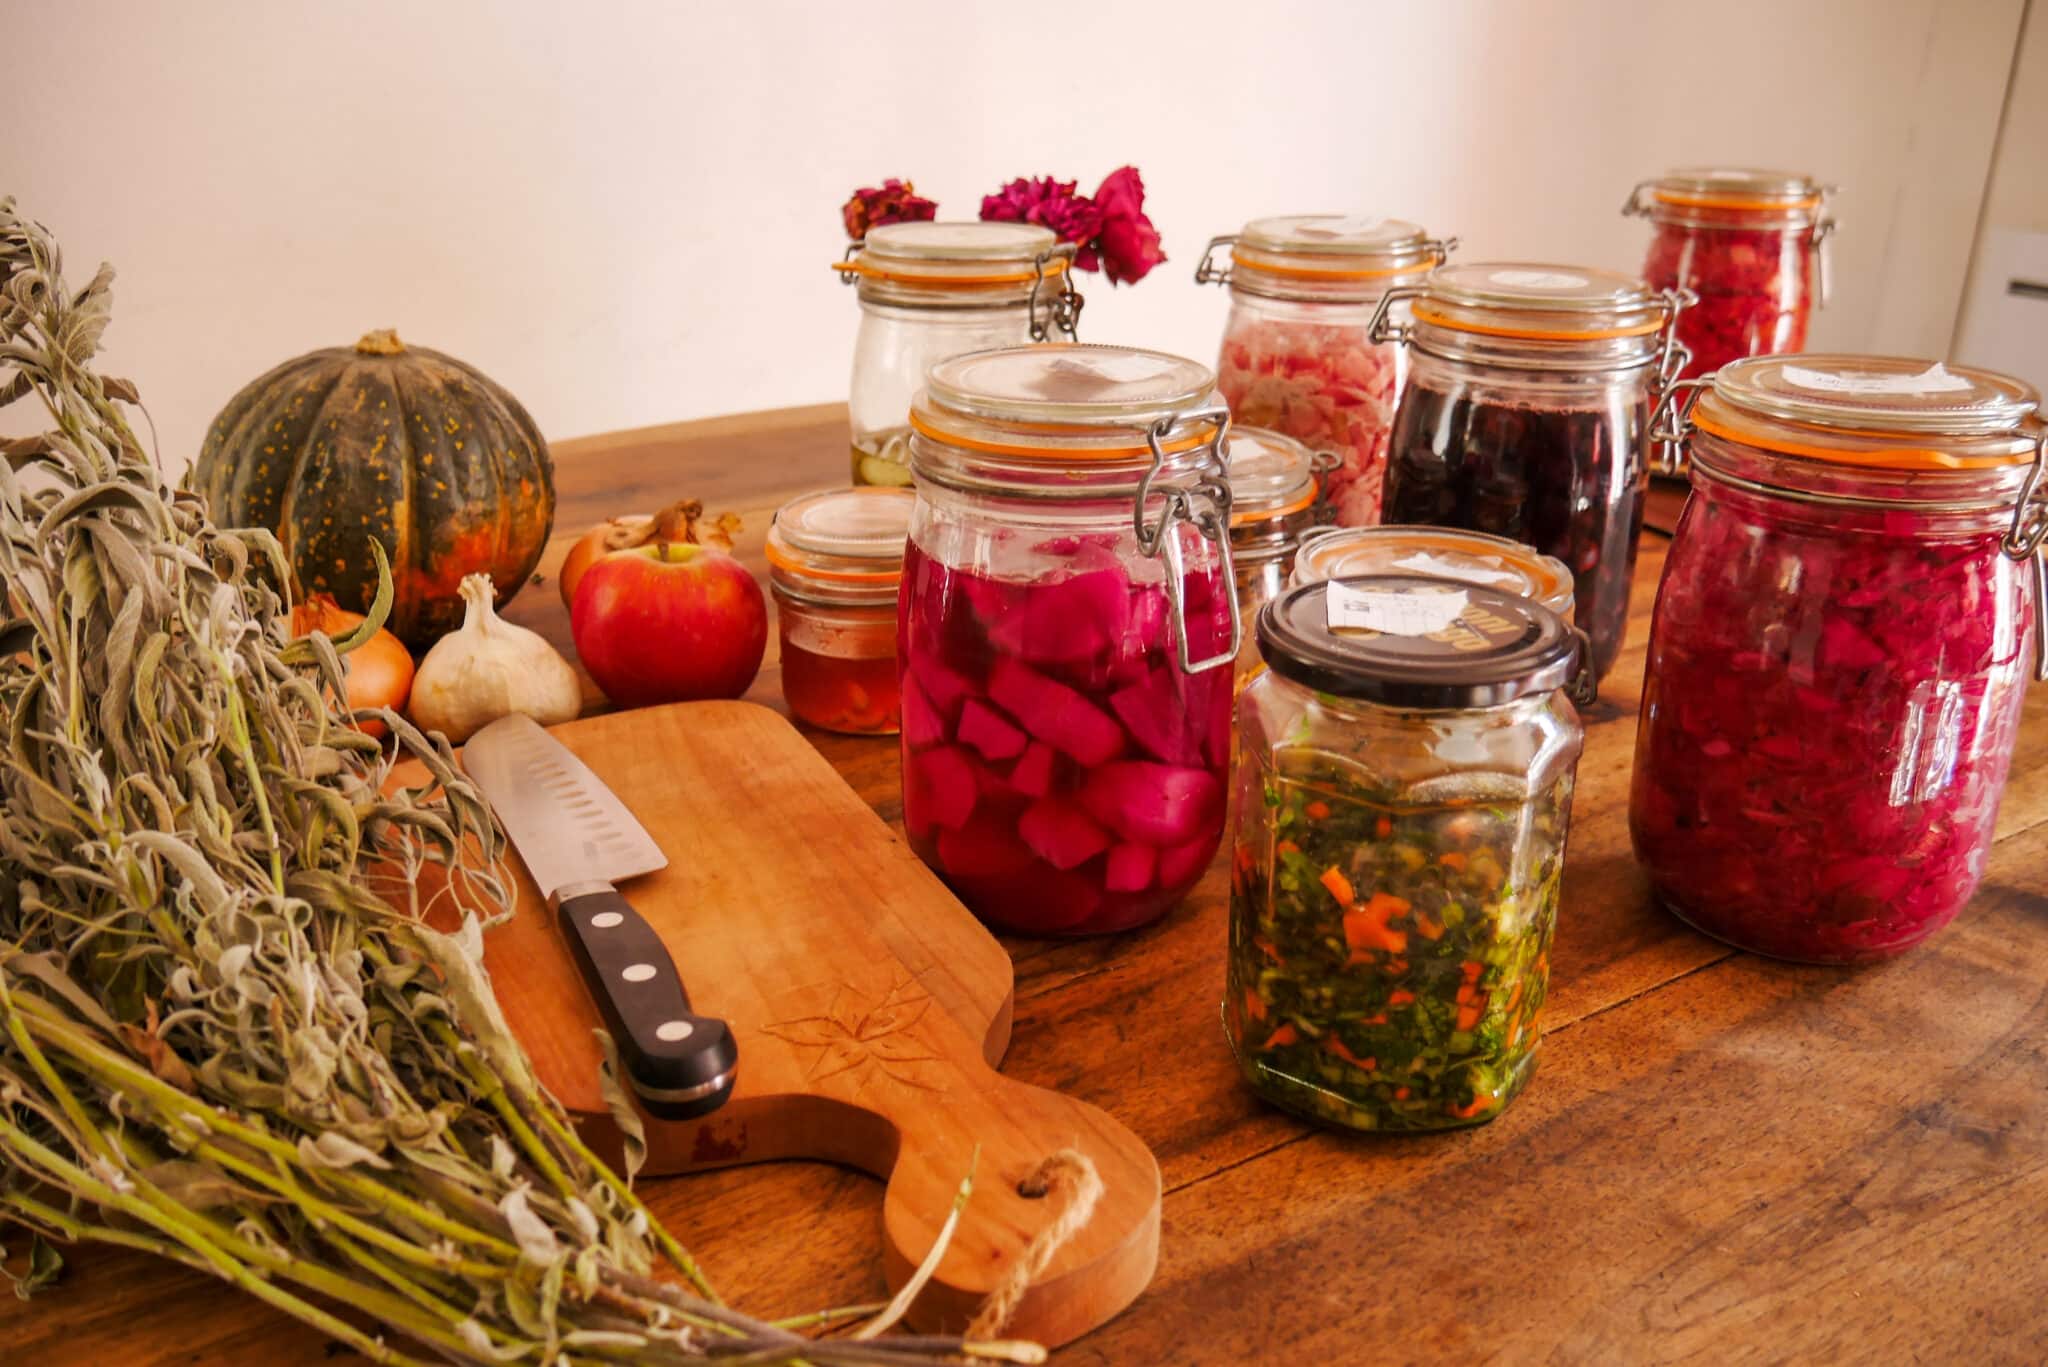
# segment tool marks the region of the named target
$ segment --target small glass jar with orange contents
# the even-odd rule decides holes
[[[1300,442],[1268,429],[1232,426],[1226,444],[1232,502],[1231,523],[1232,561],[1241,621],[1254,621],[1260,608],[1286,588],[1299,544],[1329,517],[1330,506],[1322,495],[1325,477],[1337,462],[1334,453],[1315,453]],[[1245,631],[1236,666],[1239,685],[1260,667],[1260,659],[1253,633]]]
[[[778,608],[783,693],[793,716],[815,727],[848,734],[887,735],[899,732],[900,710],[896,649],[897,603],[905,542],[915,498],[908,489],[858,488],[819,491],[793,499],[778,511],[765,543],[772,589]]]

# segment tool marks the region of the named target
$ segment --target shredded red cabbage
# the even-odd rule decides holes
[[[1691,360],[1680,376],[1690,378],[1714,372],[1728,362],[1756,355],[1803,351],[1813,298],[1811,228],[1743,229],[1660,223],[1653,237],[1644,269],[1645,281],[1656,289],[1687,288],[1698,294],[1698,302],[1681,312],[1675,326],[1677,339],[1691,349]]]
[[[1883,957],[1917,944],[1952,919],[1975,891],[1991,841],[2023,699],[2031,600],[1994,530],[1936,531],[1915,513],[1818,511],[1702,483],[1687,503],[1660,586],[1649,650],[1630,811],[1635,847],[1661,900],[1686,921],[1730,943],[1777,957],[1844,964]]]

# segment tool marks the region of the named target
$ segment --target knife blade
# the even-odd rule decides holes
[[[620,1051],[628,1084],[646,1111],[659,1118],[684,1119],[714,1111],[731,1095],[737,1064],[737,1041],[724,1021],[694,1013],[678,970],[660,935],[613,885],[667,866],[667,857],[622,801],[574,754],[529,718],[515,713],[483,727],[469,739],[463,753],[464,768],[489,802],[541,893],[555,910],[580,972]]]

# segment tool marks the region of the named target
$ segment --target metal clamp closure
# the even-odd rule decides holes
[[[2011,526],[2001,539],[2002,552],[2014,560],[2032,559],[2032,583],[2034,599],[2035,679],[2048,683],[2048,545],[2048,500],[2036,501],[2041,488],[2044,461],[2048,463],[2048,426],[2044,426],[2041,435],[2037,437],[2034,458],[2016,502]]]
[[[1232,267],[1218,267],[1214,261],[1214,255],[1221,246],[1233,245],[1239,240],[1237,234],[1226,234],[1213,237],[1207,244],[1198,263],[1194,278],[1196,284],[1227,284],[1231,279]]]
[[[1167,569],[1166,585],[1180,669],[1191,675],[1234,664],[1243,640],[1243,625],[1235,590],[1230,534],[1231,494],[1226,453],[1230,416],[1227,406],[1217,405],[1163,417],[1145,431],[1153,461],[1138,485],[1133,511],[1133,523],[1140,552],[1151,557],[1163,556]],[[1185,523],[1214,545],[1219,567],[1218,592],[1227,606],[1230,629],[1226,649],[1199,661],[1192,657],[1184,592],[1185,560],[1178,528]],[[1161,491],[1164,504],[1156,521],[1146,521],[1154,480],[1169,459],[1161,443],[1179,424],[1214,422],[1215,433],[1202,452],[1200,474],[1193,487],[1174,487]]]
[[[855,286],[858,282],[860,271],[851,267],[856,258],[864,249],[864,241],[851,241],[847,246],[837,267],[840,281],[844,286]]]
[[[1387,290],[1381,297],[1370,322],[1368,336],[1372,343],[1406,345],[1412,330],[1412,324],[1394,323],[1390,312],[1395,304],[1424,296],[1428,290],[1422,286],[1397,286]]]
[[[1566,686],[1567,697],[1577,706],[1588,706],[1598,700],[1598,681],[1594,667],[1593,645],[1588,632],[1574,624],[1569,624],[1578,646],[1574,674]]]
[[[1645,191],[1649,190],[1657,183],[1653,180],[1644,180],[1637,183],[1629,193],[1621,209],[1622,216],[1649,217],[1650,208],[1643,198]]]
[[[1665,475],[1681,475],[1685,470],[1680,456],[1693,430],[1692,413],[1700,399],[1713,384],[1712,376],[1673,381],[1663,387],[1651,407],[1647,436],[1652,452],[1651,459],[1654,472]]]
[[[1330,475],[1342,467],[1342,455],[1336,451],[1319,450],[1311,453],[1310,468],[1316,482],[1316,493],[1311,509],[1311,525],[1316,528],[1328,527],[1336,522],[1337,511],[1331,497]],[[1304,533],[1304,539],[1313,533]]]
[[[1077,327],[1084,300],[1072,283],[1077,247],[1071,243],[1060,243],[1036,257],[1034,262],[1035,272],[1029,302],[1029,333],[1033,342],[1046,342],[1055,328],[1070,341],[1077,341]],[[1056,258],[1064,258],[1067,264],[1060,274],[1060,290],[1051,300],[1049,323],[1041,319],[1039,302],[1049,263]]]
[[[1813,230],[1810,245],[1815,261],[1816,306],[1824,309],[1829,301],[1831,280],[1828,264],[1829,256],[1826,244],[1836,230],[1836,221],[1830,217],[1822,217]]]

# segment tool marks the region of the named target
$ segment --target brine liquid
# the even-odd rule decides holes
[[[851,446],[852,481],[857,486],[892,487],[909,487],[912,483],[909,461],[910,429],[906,426],[862,435],[854,439]]]

